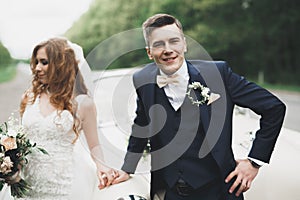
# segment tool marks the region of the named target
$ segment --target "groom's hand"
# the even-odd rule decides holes
[[[127,173],[121,170],[118,171],[119,176],[114,179],[112,183],[113,184],[117,184],[121,182],[123,182],[129,179],[130,177],[131,176]]]
[[[229,190],[229,193],[234,193],[232,192],[236,191],[236,196],[239,196],[242,192],[246,192],[251,186],[252,181],[253,181],[257,174],[259,169],[252,166],[248,159],[244,159],[242,160],[238,160],[236,161],[237,165],[234,171],[233,171],[229,174],[225,180],[226,184],[227,183],[232,179],[235,177],[237,177],[236,178]]]

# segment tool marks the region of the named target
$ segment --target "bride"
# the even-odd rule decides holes
[[[125,190],[142,184],[144,192],[147,187],[145,181],[143,182],[137,178],[132,182],[111,186],[112,182],[118,175],[118,170],[109,167],[105,165],[101,148],[98,138],[97,127],[97,117],[96,108],[93,100],[89,94],[79,67],[78,61],[82,61],[83,55],[81,47],[64,39],[58,38],[53,38],[39,44],[34,48],[31,59],[31,68],[33,76],[32,84],[29,90],[26,91],[22,98],[20,110],[23,125],[28,129],[28,137],[31,141],[36,143],[50,154],[46,155],[36,152],[29,155],[29,162],[21,173],[24,179],[30,184],[32,189],[29,195],[26,199],[53,199],[58,200],[75,199],[115,199],[121,189]]]

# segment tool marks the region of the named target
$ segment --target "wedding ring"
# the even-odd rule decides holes
[[[112,172],[111,176],[114,177],[115,177],[115,172]]]
[[[106,174],[102,174],[101,178],[107,178],[107,175]],[[115,177],[115,173],[114,172],[110,174],[113,178]]]

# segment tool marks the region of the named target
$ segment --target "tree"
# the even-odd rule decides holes
[[[125,2],[120,0],[116,0],[112,2],[109,0],[95,0],[89,11],[83,16],[74,25],[66,34],[67,37],[83,46],[86,55],[92,51],[98,44],[108,39],[121,32],[141,27],[143,21],[150,16],[156,13],[168,13],[174,15],[182,22],[186,36],[201,44],[214,60],[226,60],[235,71],[252,79],[256,78],[260,72],[264,73],[266,81],[272,83],[281,83],[296,84],[300,85],[300,68],[297,66],[300,61],[299,53],[300,51],[299,36],[300,12],[300,4],[295,0],[282,1],[278,0],[162,0],[129,0]],[[127,67],[139,65],[139,64],[149,62],[143,48],[121,56],[109,63],[113,67]],[[115,51],[136,42],[142,42],[142,36],[136,36],[131,42],[121,41],[107,45],[103,51],[98,53],[96,57],[104,59],[111,58]],[[92,66],[97,70],[102,66]]]
[[[0,68],[2,68],[6,67],[11,63],[12,59],[9,52],[2,44],[1,42],[0,45]]]

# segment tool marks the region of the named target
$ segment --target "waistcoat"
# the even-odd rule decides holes
[[[156,92],[155,97],[156,104],[160,104],[166,111],[167,115],[165,123],[162,129],[158,134],[154,136],[158,144],[155,148],[162,148],[167,145],[172,145],[172,148],[158,156],[161,159],[170,159],[173,155],[175,160],[162,169],[162,174],[163,178],[169,187],[173,187],[176,182],[180,178],[195,188],[198,188],[220,177],[220,172],[214,159],[210,153],[202,159],[198,155],[205,136],[202,124],[200,120],[200,109],[202,108],[192,104],[188,98],[186,97],[181,107],[176,111],[174,110],[167,97],[163,89],[156,87],[155,92]]]

